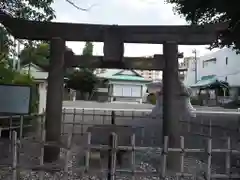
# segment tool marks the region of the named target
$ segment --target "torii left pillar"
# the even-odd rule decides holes
[[[164,136],[168,136],[169,138],[168,144],[170,148],[179,148],[180,146],[179,129],[179,123],[178,125],[180,112],[181,109],[178,102],[179,94],[180,90],[180,86],[178,74],[178,46],[176,42],[165,42],[163,45],[163,53],[165,61],[165,66],[163,72],[163,134]],[[169,169],[179,171],[179,161],[180,163],[179,157],[179,153],[171,152],[168,157],[167,160],[167,166]]]
[[[64,60],[65,46],[65,42],[63,39],[56,37],[58,38],[53,38],[50,43],[50,65],[48,77],[47,99],[46,110],[46,118],[45,122],[46,134],[46,141],[49,141],[60,142],[61,134],[62,107],[63,94],[64,74]],[[60,148],[56,147],[45,146],[44,151],[44,161],[47,162],[51,162],[56,161],[59,157],[60,152]]]

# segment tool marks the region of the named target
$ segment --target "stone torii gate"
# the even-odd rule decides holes
[[[46,140],[51,141],[59,141],[61,132],[62,99],[63,95],[63,81],[65,68],[77,65],[82,67],[95,68],[113,68],[130,69],[153,70],[163,70],[163,81],[164,87],[163,92],[164,100],[163,113],[164,125],[164,135],[169,135],[169,147],[174,147],[178,146],[179,137],[178,134],[178,114],[176,111],[178,108],[174,100],[178,94],[178,45],[204,45],[212,43],[216,38],[219,31],[223,30],[227,27],[222,24],[217,25],[195,26],[127,26],[105,25],[79,24],[31,21],[20,19],[15,19],[1,12],[0,17],[0,21],[16,39],[43,40],[50,41],[50,64],[48,82],[46,114]],[[159,55],[152,58],[138,59],[140,58],[124,58],[124,43],[140,43],[163,44],[163,55]],[[71,52],[65,50],[65,41],[81,41],[104,42],[104,57],[92,57],[76,56]],[[59,148],[45,147],[45,161],[53,161],[57,159],[59,155]],[[170,161],[169,166],[173,167],[176,162]]]

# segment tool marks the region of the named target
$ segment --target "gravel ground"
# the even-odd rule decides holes
[[[196,176],[189,178],[183,178],[186,179],[204,179],[204,173],[206,169],[206,164],[203,163],[193,158],[186,158],[185,163],[185,172],[191,173]],[[81,175],[82,174],[75,173],[72,171],[72,167],[76,166],[76,160],[74,156],[71,159],[68,164],[69,165],[68,178],[70,180],[85,180],[90,179],[94,180],[107,179],[106,176],[102,178],[101,176],[95,175],[89,175],[85,174]],[[138,171],[147,172],[155,172],[157,171],[151,164],[141,161],[138,160],[138,163],[136,164],[136,168]],[[39,178],[39,173],[31,171],[21,171],[20,176],[20,180],[38,180]],[[52,174],[48,173],[45,173],[44,179],[47,180],[52,180],[63,179],[63,176],[64,172],[63,171],[56,173]],[[1,180],[12,180],[11,173],[10,171],[6,172],[6,170],[0,177]],[[145,177],[137,177],[134,179],[139,180],[156,180],[160,179],[159,177],[155,176],[149,176]],[[116,179],[126,180],[131,179],[131,175],[116,175]],[[177,179],[173,174],[172,172],[168,172],[166,178],[167,179]]]
[[[144,172],[151,172],[149,171],[155,172],[157,171],[156,167],[157,167],[159,163],[156,159],[160,159],[160,152],[150,151],[142,153],[138,152],[136,154],[136,170]],[[106,176],[102,175],[101,176],[92,174],[92,175],[81,174],[73,171],[74,167],[79,167],[79,161],[78,155],[81,150],[79,146],[75,145],[72,149],[71,157],[68,163],[68,179],[75,180],[85,180],[90,179],[95,180],[106,179]],[[34,144],[29,141],[24,140],[21,152],[25,153],[21,153],[20,162],[22,164],[34,164],[39,163],[38,158],[36,158],[40,156],[40,148],[38,144]],[[186,179],[199,179],[203,179],[203,172],[206,172],[207,165],[193,157],[186,157],[184,163],[185,167],[184,171],[187,173],[191,173],[195,176],[192,178],[183,178]],[[20,171],[20,180],[39,180],[39,173],[31,171]],[[57,180],[64,179],[63,177],[64,171],[54,173],[45,173],[44,180]],[[0,180],[12,180],[12,173],[10,169],[6,169],[0,168]],[[161,178],[155,176],[147,177],[140,177],[138,176],[134,179],[139,180],[157,180]],[[130,175],[123,175],[119,174],[121,175],[116,175],[116,179],[123,180],[132,179]],[[167,172],[167,179],[177,179],[172,172]],[[7,156],[9,157],[5,157],[5,164],[7,159],[10,164],[11,162],[11,155]],[[9,140],[2,144],[8,149],[7,143],[9,144]],[[3,146],[1,148],[1,155],[3,155]],[[61,153],[62,160],[64,157],[64,153]],[[1,159],[0,164],[4,163]]]

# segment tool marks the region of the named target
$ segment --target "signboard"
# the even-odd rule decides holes
[[[28,114],[30,113],[31,95],[31,88],[30,86],[18,85],[12,85],[0,84],[0,114],[13,114],[17,115],[17,114],[21,115]]]

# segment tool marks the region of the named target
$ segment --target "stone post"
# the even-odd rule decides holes
[[[46,118],[45,122],[46,134],[46,141],[55,141],[59,142],[61,137],[61,127],[62,109],[62,105],[64,86],[64,59],[65,45],[65,41],[60,38],[54,38],[51,40],[50,47],[50,64],[48,78],[47,98],[46,111]],[[52,162],[58,159],[59,157],[60,152],[60,148],[54,147],[46,146],[44,150],[44,161],[47,162]]]
[[[167,42],[163,44],[163,53],[165,61],[165,66],[163,72],[163,136],[168,136],[169,138],[169,147],[173,148],[176,147],[180,147],[179,127],[178,122],[178,116],[180,112],[178,112],[178,105],[177,101],[176,101],[179,95],[179,90],[180,90],[179,86],[178,71],[178,47],[177,43],[173,42]],[[179,159],[179,153],[169,153],[167,164],[167,166],[169,169],[178,171],[180,162]]]
[[[124,68],[123,58],[124,52],[124,42],[122,39],[121,31],[113,26],[112,28],[106,29],[105,36],[104,34],[104,39],[103,54],[104,52],[103,62],[107,65],[111,67],[115,66],[114,67],[119,69]]]

